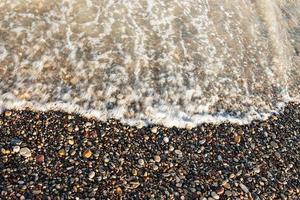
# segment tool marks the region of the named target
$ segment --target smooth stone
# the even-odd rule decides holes
[[[139,159],[138,162],[140,166],[144,166],[145,165],[145,161],[143,159]]]
[[[11,116],[12,114],[12,112],[10,111],[5,111],[4,115],[7,117]]]
[[[27,158],[31,156],[31,150],[29,148],[25,147],[23,148],[21,148],[19,152],[21,156],[23,156]]]
[[[13,148],[13,152],[18,153],[20,150],[20,146],[14,146]]]
[[[257,167],[253,169],[255,173],[260,173],[260,169],[261,168]]]
[[[68,142],[69,145],[74,145],[74,140],[73,139],[69,139]]]
[[[168,137],[164,137],[163,140],[166,144],[167,143],[169,142],[169,138]]]
[[[212,192],[211,195],[214,199],[218,200],[220,197],[219,195],[214,192]]]
[[[93,171],[91,172],[90,172],[88,176],[90,178],[88,179],[93,179],[95,176],[95,172]]]
[[[241,188],[245,193],[249,193],[249,189],[243,184],[241,183],[239,184]]]
[[[156,132],[157,134],[158,128],[156,127],[152,127],[151,130],[151,132],[155,134]]]
[[[203,139],[199,141],[200,145],[201,145],[205,144],[206,140],[207,139]]]
[[[155,162],[159,163],[161,161],[161,157],[159,155],[155,155],[154,158]]]
[[[176,151],[175,149],[175,154],[180,155],[182,155],[182,152],[181,151],[177,149]]]
[[[36,162],[41,163],[45,162],[44,161],[44,155],[37,155],[36,158]]]

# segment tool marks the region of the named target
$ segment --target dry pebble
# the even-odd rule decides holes
[[[0,174],[0,199],[135,199],[201,199],[205,200],[228,199],[298,199],[300,192],[300,104],[289,104],[281,115],[274,115],[265,121],[254,121],[250,124],[240,125],[227,123],[217,124],[203,124],[197,127],[187,129],[169,128],[153,124],[149,127],[136,127],[125,125],[114,119],[102,122],[91,119],[87,119],[75,114],[68,114],[61,112],[33,112],[28,110],[20,111],[9,110],[0,115],[0,147],[1,151]]]

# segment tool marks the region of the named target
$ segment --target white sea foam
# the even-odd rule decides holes
[[[29,107],[34,110],[60,110],[79,113],[85,116],[105,120],[115,118],[132,125],[152,123],[181,127],[188,125],[193,126],[205,122],[217,122],[230,121],[236,123],[248,123],[254,119],[264,119],[272,113],[277,112],[289,101],[299,101],[300,81],[300,2],[291,0],[234,0],[230,1],[204,0],[124,0],[120,1],[110,0],[56,0],[52,1],[40,0],[1,0],[0,5],[0,111],[9,108],[22,109]]]

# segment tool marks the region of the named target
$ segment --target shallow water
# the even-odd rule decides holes
[[[61,109],[68,112],[77,112],[103,120],[113,117],[130,124],[145,123],[156,123],[165,125],[182,127],[188,124],[194,126],[203,122],[218,122],[226,120],[239,123],[246,123],[254,119],[262,119],[272,112],[277,111],[286,101],[299,101],[300,81],[300,2],[295,0],[232,0],[228,1],[206,0],[75,0],[68,1],[58,0],[51,1],[41,0],[1,0],[0,5],[0,108],[22,108],[28,106],[36,110]]]

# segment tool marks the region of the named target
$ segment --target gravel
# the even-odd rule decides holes
[[[9,110],[0,115],[0,147],[1,151],[0,172],[0,199],[122,199],[258,199],[299,199],[300,189],[300,105],[290,103],[280,115],[274,115],[265,121],[255,121],[247,125],[239,125],[227,123],[217,124],[203,124],[195,128],[188,127],[187,129],[169,128],[158,125],[146,127],[134,127],[122,124],[118,121],[113,119],[103,122],[84,118],[78,115],[54,111],[48,112],[35,112],[28,110],[21,111]]]

